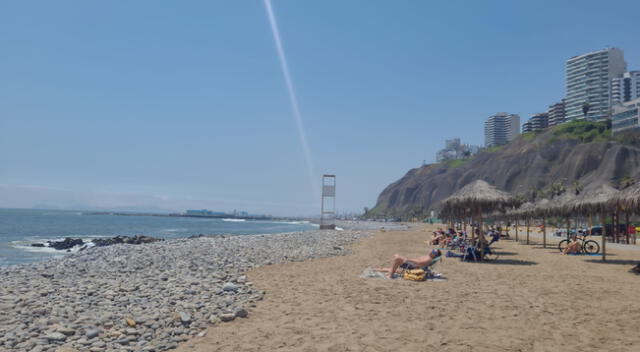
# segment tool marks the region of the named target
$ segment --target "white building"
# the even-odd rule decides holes
[[[612,117],[612,132],[614,135],[621,132],[635,130],[640,130],[640,116],[639,112],[640,108],[640,98],[623,103],[614,105],[612,109],[613,110]]]
[[[561,101],[553,104],[549,106],[548,111],[548,123],[549,127],[550,127],[566,122],[565,103],[564,99]]]
[[[488,117],[484,124],[485,140],[485,147],[489,147],[507,144],[514,139],[520,134],[520,117],[516,114],[509,114],[505,112],[501,112],[489,117]]]
[[[445,148],[438,151],[436,157],[437,162],[443,162],[448,160],[463,159],[469,158],[473,156],[479,152],[480,148],[479,146],[470,145],[461,143],[460,138],[456,138],[445,141]]]
[[[627,102],[635,99],[640,97],[640,71],[633,71],[629,72],[625,72],[622,76],[618,77],[612,79],[611,84],[611,95],[613,104]]]
[[[615,48],[609,48],[573,57],[566,61],[566,103],[565,107],[567,120],[584,119],[583,106],[587,103],[589,108],[586,116],[587,120],[602,120],[609,116],[611,104],[610,86],[613,78],[622,76],[627,67],[622,50]]]

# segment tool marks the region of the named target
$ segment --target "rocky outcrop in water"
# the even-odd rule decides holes
[[[162,241],[162,239],[155,238],[150,236],[140,235],[136,235],[131,237],[127,236],[117,236],[112,238],[98,239],[93,239],[91,242],[95,244],[95,246],[101,247],[106,246],[117,244],[132,244],[137,245],[141,244],[157,242],[158,241]]]

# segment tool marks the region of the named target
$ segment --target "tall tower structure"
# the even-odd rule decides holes
[[[612,103],[611,90],[611,83],[613,78],[619,77],[625,72],[627,67],[622,50],[615,48],[609,48],[573,57],[566,61],[566,103],[565,107],[567,120],[584,119],[595,121],[609,118]],[[584,111],[587,111],[586,117]]]

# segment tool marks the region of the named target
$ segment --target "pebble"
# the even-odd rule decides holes
[[[255,267],[289,261],[300,261],[313,258],[348,254],[347,245],[372,232],[348,231],[309,231],[270,235],[217,235],[186,239],[176,239],[140,245],[119,244],[105,247],[94,247],[56,259],[35,263],[4,267],[0,267],[0,338],[0,351],[49,352],[61,351],[94,352],[144,351],[157,352],[174,349],[192,337],[206,335],[209,328],[215,329],[215,323],[232,321],[237,318],[246,318],[249,314],[245,307],[252,307],[263,298],[264,292],[252,287],[244,273]],[[335,246],[343,248],[337,254]]]

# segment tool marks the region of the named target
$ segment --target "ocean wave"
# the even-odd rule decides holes
[[[224,218],[223,220],[222,218],[222,221],[229,222],[244,222],[247,220],[243,219],[228,218]]]
[[[309,224],[309,221],[273,221],[273,223],[285,224],[300,225],[304,225]]]

